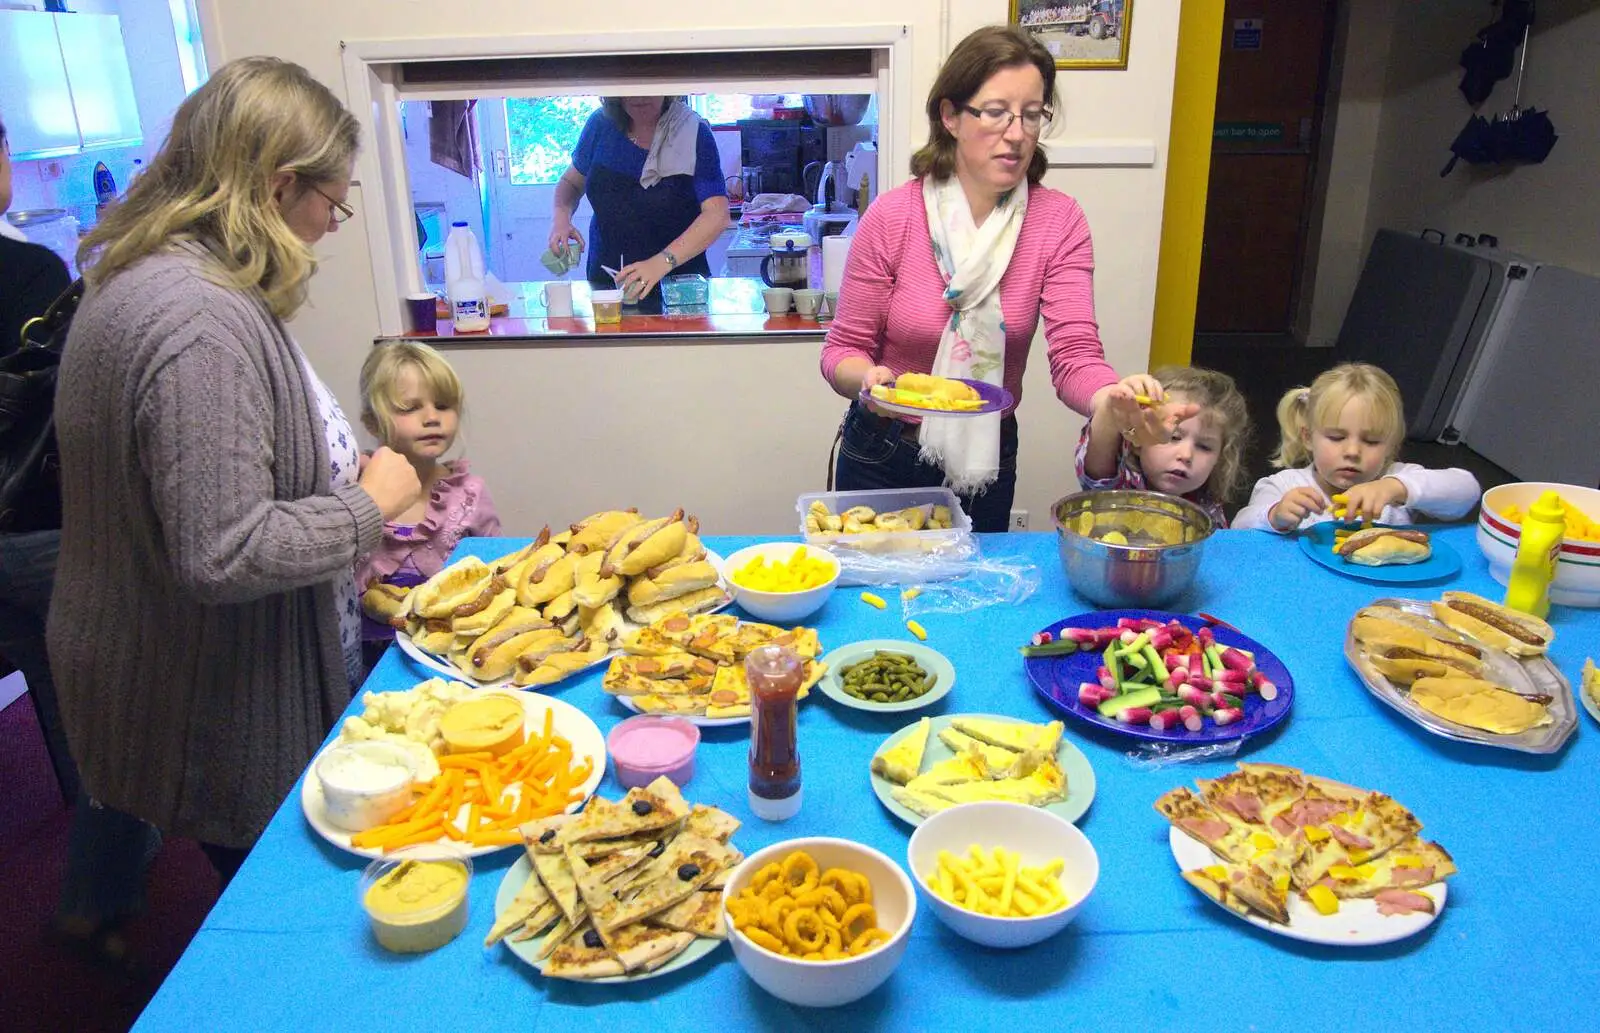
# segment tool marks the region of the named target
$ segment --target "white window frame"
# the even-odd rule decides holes
[[[912,27],[895,25],[785,27],[780,34],[770,29],[729,29],[347,41],[341,43],[349,108],[361,125],[364,144],[356,165],[382,335],[403,333],[402,296],[422,288],[416,261],[415,225],[399,115],[400,101],[560,95],[574,92],[635,95],[737,92],[877,93],[879,100],[879,169],[906,168],[911,154],[910,127],[918,105],[911,92]],[[838,77],[774,80],[755,78],[670,81],[577,81],[555,86],[496,81],[455,87],[401,82],[400,66],[423,61],[591,56],[624,54],[843,49],[864,48],[874,51],[873,77]]]

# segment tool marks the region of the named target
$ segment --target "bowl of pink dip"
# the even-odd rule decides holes
[[[657,715],[640,715],[621,721],[607,735],[607,746],[618,782],[626,788],[642,787],[663,775],[679,786],[685,785],[694,775],[695,753],[700,740],[699,728],[680,717]]]

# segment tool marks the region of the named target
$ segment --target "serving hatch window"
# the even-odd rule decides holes
[[[444,240],[453,221],[467,221],[479,238],[490,270],[503,282],[516,283],[564,278],[541,262],[550,237],[557,184],[569,167],[584,127],[603,105],[599,93],[531,96],[482,96],[457,100],[400,102],[406,168],[421,248],[418,257],[423,284],[438,288],[444,281]],[[677,94],[710,125],[720,168],[711,171],[734,205],[732,224],[705,252],[711,276],[757,277],[764,250],[750,243],[774,225],[799,224],[820,193],[847,213],[856,202],[855,184],[844,181],[845,159],[858,144],[875,144],[877,137],[875,94],[867,92],[842,96],[789,93],[715,93]],[[762,219],[747,215],[739,206],[749,191],[792,197]],[[587,239],[593,214],[586,197],[574,214],[573,224]],[[564,279],[583,279],[583,267],[566,271]]]

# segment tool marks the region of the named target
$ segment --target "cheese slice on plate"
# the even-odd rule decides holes
[[[996,800],[1014,802],[1040,807],[1065,799],[1067,795],[1065,774],[1053,759],[1048,759],[1026,778],[1011,778],[927,786],[925,792],[959,803]]]
[[[916,777],[924,755],[931,729],[931,718],[924,717],[917,724],[914,729],[898,743],[874,756],[871,763],[871,772],[902,786]]]
[[[938,739],[955,753],[959,754],[971,747],[976,747],[983,753],[985,761],[991,770],[1008,770],[1018,756],[1018,752],[1002,746],[992,746],[951,727],[947,727],[939,733]]]
[[[908,787],[917,790],[924,790],[931,786],[987,780],[992,776],[981,752],[973,750],[964,752],[933,765],[926,771],[906,783]]]

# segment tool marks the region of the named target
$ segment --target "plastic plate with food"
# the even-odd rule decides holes
[[[870,389],[864,388],[859,397],[860,401],[887,412],[920,417],[970,417],[1002,412],[1013,404],[1013,396],[1003,387],[976,380],[956,378],[944,378],[908,373],[899,376],[893,385],[883,385]]]
[[[1365,581],[1400,584],[1433,581],[1453,577],[1461,571],[1461,557],[1451,546],[1434,535],[1429,536],[1430,556],[1419,562],[1395,563],[1373,566],[1351,561],[1335,553],[1335,535],[1343,525],[1333,521],[1323,521],[1299,534],[1299,548],[1313,561],[1338,574]],[[1415,533],[1415,527],[1398,529]]]
[[[990,799],[1029,803],[1072,823],[1088,810],[1096,791],[1096,779],[1089,760],[1077,746],[1061,737],[1061,722],[1032,723],[1013,717],[989,714],[956,714],[922,718],[887,737],[875,753],[869,775],[872,789],[885,808],[909,825],[920,825],[926,815],[961,803]],[[1030,750],[1044,750],[1051,764],[1021,771],[1022,756]],[[973,766],[960,766],[957,749],[964,755],[972,753]],[[925,786],[915,780],[936,771]]]
[[[1141,609],[1121,609],[1083,613],[1054,623],[1035,635],[1036,643],[1024,649],[1026,675],[1038,694],[1077,720],[1135,738],[1158,742],[1195,745],[1229,741],[1265,732],[1289,715],[1294,696],[1294,682],[1284,663],[1265,646],[1228,625],[1192,615]],[[1172,670],[1171,680],[1159,686],[1148,672],[1156,659]],[[1105,654],[1115,648],[1130,651],[1110,672]],[[1072,638],[1089,632],[1095,641],[1078,646]]]
[[[535,693],[506,691],[494,694],[508,698],[522,706],[525,714],[523,726],[528,736],[542,735],[548,713],[551,732],[568,746],[573,764],[588,763],[588,773],[572,790],[580,797],[564,809],[569,812],[576,811],[597,787],[605,774],[607,753],[604,738],[592,720],[571,704]],[[331,744],[317,755],[302,777],[300,794],[303,812],[308,823],[316,833],[333,846],[364,857],[381,858],[389,853],[380,846],[355,846],[353,838],[361,834],[336,824],[318,767],[324,756],[349,744],[351,740],[340,739]],[[464,835],[471,813],[469,805],[463,802],[449,820],[462,835],[460,845],[462,856],[481,856],[516,844],[508,842],[473,846]],[[506,787],[512,798],[520,802],[522,785],[513,784]],[[455,836],[441,835],[429,841],[439,843],[458,842]],[[483,700],[487,694],[473,693],[468,700]],[[358,745],[382,746],[383,741],[363,743],[357,740]]]
[[[1349,624],[1343,653],[1362,683],[1374,696],[1427,731],[1448,739],[1538,754],[1552,753],[1562,748],[1576,729],[1577,721],[1573,687],[1558,667],[1544,655],[1520,658],[1456,633],[1435,619],[1431,601],[1382,597],[1358,612]],[[1418,659],[1390,659],[1387,648],[1370,633],[1363,642],[1358,635],[1358,621],[1395,610],[1416,622],[1413,628],[1437,642],[1466,641],[1479,656],[1466,658],[1467,669],[1450,668],[1432,673],[1469,675],[1545,710],[1533,726],[1515,732],[1503,733],[1450,720],[1436,712],[1445,705],[1433,702],[1433,711],[1416,700],[1405,679],[1421,672],[1415,670]],[[1395,641],[1394,648],[1415,651],[1416,641]],[[1515,711],[1528,709],[1513,700],[1507,701]],[[1516,715],[1503,715],[1496,720],[1517,720]],[[1496,695],[1492,690],[1482,694],[1487,698]],[[1470,706],[1470,701],[1451,705]],[[1401,670],[1400,663],[1412,669]]]
[[[819,685],[824,695],[845,706],[872,712],[900,712],[917,710],[931,705],[946,697],[956,682],[955,668],[942,654],[920,643],[892,640],[866,640],[835,649],[822,659],[828,668]]]

